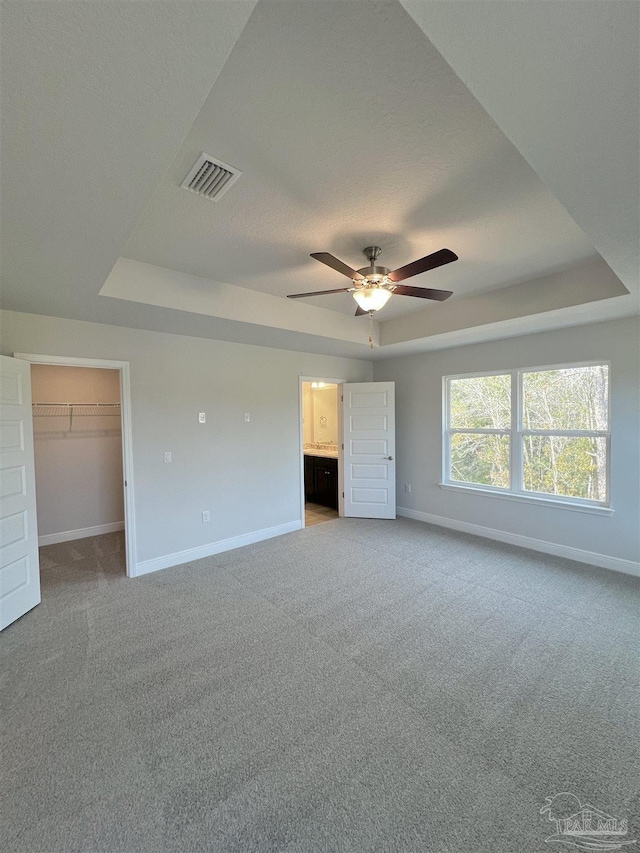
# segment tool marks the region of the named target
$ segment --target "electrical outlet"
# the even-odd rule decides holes
[[[198,422],[203,425],[206,421],[206,413],[202,412],[201,411],[198,415]]]
[[[248,412],[244,412],[244,421],[246,422],[250,422],[250,413]]]
[[[171,463],[172,461],[172,452],[170,451],[165,451],[164,454],[164,462],[167,463]]]
[[[210,522],[210,511],[206,510],[202,512],[202,523],[206,523]]]
[[[412,485],[408,483],[405,483],[404,485],[404,489],[405,493],[410,494],[412,493]]]

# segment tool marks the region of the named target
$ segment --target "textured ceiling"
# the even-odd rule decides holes
[[[470,93],[398,2],[297,3],[262,0],[250,19],[172,165],[154,193],[123,254],[132,259],[276,295],[346,286],[343,278],[308,257],[311,251],[330,251],[357,268],[366,265],[360,249],[375,242],[383,247],[381,263],[394,268],[445,246],[459,254],[459,262],[413,279],[413,284],[453,290],[456,298],[492,289],[569,265],[595,255],[594,248],[550,191]],[[218,205],[180,189],[180,184],[202,150],[244,170],[242,178]],[[378,317],[379,321],[434,306],[416,299],[395,297]],[[354,315],[354,302],[349,294],[311,299],[308,303]]]
[[[303,350],[375,357],[625,315],[638,310],[638,4],[626,0],[552,3],[487,0],[444,2],[276,2],[175,0],[156,3],[13,0],[2,7],[2,308]],[[362,246],[372,241],[384,246],[383,262],[392,268],[446,245],[460,254],[461,261],[415,279],[416,284],[454,289],[455,297],[441,305],[396,298],[377,318],[386,321],[373,331],[382,346],[369,353],[365,318],[348,317],[354,307],[349,296],[328,297],[313,304],[283,299],[287,292],[338,287],[342,278],[308,258],[310,251],[330,251],[358,266]],[[202,150],[243,169],[245,174],[217,206],[177,187]]]
[[[107,307],[96,296],[118,258],[155,185],[170,164],[254,7],[256,2],[131,2],[124,0],[105,2],[38,2],[15,0],[3,4],[1,36],[2,150],[2,306],[37,313],[118,322],[130,308]]]
[[[590,238],[596,249],[637,300],[640,281],[640,4],[635,0],[565,0],[551,4],[546,0],[476,2],[472,0],[400,0],[456,72]]]

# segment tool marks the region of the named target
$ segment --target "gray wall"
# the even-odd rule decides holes
[[[373,379],[396,381],[398,503],[408,509],[609,556],[635,561],[640,560],[640,339],[638,318],[618,320],[410,356],[375,363]],[[615,512],[609,517],[441,489],[442,407],[442,376],[452,374],[594,360],[611,360],[612,410],[611,504]],[[404,482],[412,483],[412,495],[404,494]]]
[[[371,362],[272,349],[4,311],[0,318],[2,326],[2,354],[24,352],[130,361],[131,371],[134,471],[138,561],[143,561],[290,522],[300,519],[300,456],[299,375],[362,381],[372,379]],[[201,511],[210,510],[211,523],[201,523]],[[170,449],[174,462],[165,465],[162,454]],[[206,412],[207,423],[197,424],[200,411]],[[245,410],[252,414],[249,424],[242,420]]]
[[[358,381],[395,380],[397,396],[397,461],[399,503],[409,509],[637,562],[640,532],[640,340],[638,319],[632,318],[412,356],[374,363],[242,345],[12,312],[1,313],[3,355],[17,351],[123,360],[131,363],[133,435],[138,561],[143,561],[293,521],[300,518],[298,377],[302,375]],[[437,487],[441,477],[441,379],[448,374],[598,359],[612,361],[612,516],[606,517],[447,491]],[[212,522],[202,525],[200,512],[209,509]],[[197,412],[207,412],[207,424],[197,424]],[[172,464],[162,462],[165,449],[173,452]],[[412,482],[413,495],[403,493],[403,482]],[[251,412],[251,423],[243,422],[244,411]]]

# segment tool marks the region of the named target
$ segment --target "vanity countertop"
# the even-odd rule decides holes
[[[335,450],[331,450],[323,448],[321,449],[306,447],[303,450],[305,456],[314,456],[318,457],[327,458],[337,459],[339,454],[337,449]]]

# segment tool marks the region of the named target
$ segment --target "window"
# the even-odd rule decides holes
[[[578,504],[607,506],[609,497],[608,479],[609,463],[609,368],[607,364],[586,364],[541,369],[536,368],[485,374],[445,377],[444,483],[523,497],[547,499]]]

